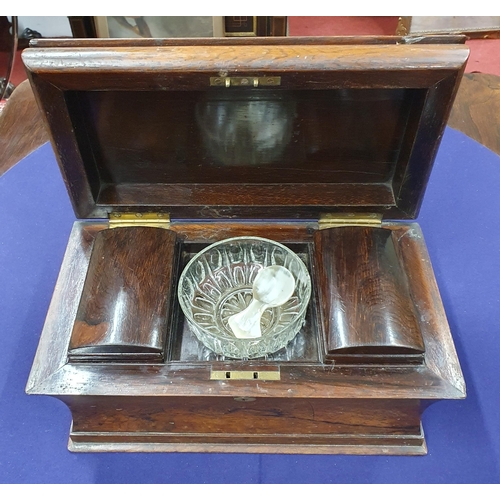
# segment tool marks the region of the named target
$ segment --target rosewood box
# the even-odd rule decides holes
[[[68,448],[73,451],[194,451],[296,453],[422,454],[427,451],[420,418],[427,405],[440,400],[465,398],[464,381],[417,216],[441,137],[469,53],[460,37],[303,38],[179,40],[36,40],[22,56],[46,124],[78,220],[74,225],[27,386],[27,393],[55,396],[69,405],[73,419]],[[311,276],[313,292],[304,324],[296,338],[283,349],[264,358],[249,360],[224,359],[201,345],[189,329],[176,297],[180,272],[195,254],[213,242],[236,236],[262,236],[289,246],[305,263]]]

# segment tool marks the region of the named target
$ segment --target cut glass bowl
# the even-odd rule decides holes
[[[257,237],[239,237],[224,240],[208,246],[191,259],[181,274],[178,290],[179,301],[191,330],[201,343],[216,353],[228,358],[241,359],[259,358],[275,352],[286,346],[297,334],[303,325],[311,292],[311,283],[308,271],[302,260],[286,246],[271,240]],[[255,339],[237,339],[228,324],[228,318],[247,307],[252,299],[252,285],[259,270],[270,265],[280,265],[286,267],[293,275],[296,283],[295,290],[290,300],[281,306],[267,309],[263,314],[261,320],[262,337]]]

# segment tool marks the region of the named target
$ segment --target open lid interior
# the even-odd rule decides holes
[[[75,41],[57,46],[56,40],[24,51],[24,62],[51,134],[52,142],[78,218],[107,217],[111,211],[168,211],[172,218],[316,218],[324,212],[376,212],[387,218],[408,219],[417,217],[426,184],[468,54],[468,48],[456,43],[405,44],[399,39],[338,39],[286,39],[247,44],[241,41],[193,40],[175,46],[160,40],[140,41]]]

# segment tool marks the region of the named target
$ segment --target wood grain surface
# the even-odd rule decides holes
[[[75,363],[67,360],[67,348],[88,270],[93,244],[106,225],[88,222],[77,222],[72,233],[27,388],[29,394],[48,394],[58,397],[70,407],[74,419],[70,440],[70,450],[77,451],[174,451],[297,453],[421,454],[427,451],[420,423],[420,414],[432,400],[464,397],[464,383],[422,236],[417,224],[389,224],[401,265],[411,277],[411,288],[425,345],[425,363],[401,365],[381,364],[326,365],[320,362],[243,360],[206,363],[169,360],[139,363]],[[318,226],[303,222],[190,222],[174,221],[171,226],[181,240],[199,243],[242,234],[271,237],[283,242],[311,242]],[[280,369],[280,379],[271,381],[211,380],[211,369],[266,370],[267,364],[271,370]],[[316,333],[320,339],[322,332],[319,328]]]
[[[448,123],[451,127],[462,132],[500,155],[500,133],[498,129],[500,122],[500,76],[481,73],[466,73],[463,77],[454,103]],[[0,115],[0,176],[6,171],[41,145],[49,140],[29,82],[25,80],[17,87]],[[49,41],[41,39],[39,43]],[[63,40],[67,43],[71,40]]]
[[[127,227],[104,230],[98,233],[94,245],[86,279],[69,346],[69,359],[76,361],[90,361],[110,359],[121,361],[132,360],[163,359],[165,344],[173,314],[171,308],[175,283],[177,258],[176,234],[169,230],[147,227]]]
[[[370,35],[364,36],[284,36],[231,38],[233,37],[219,38],[171,38],[153,39],[149,38],[121,39],[112,38],[102,39],[89,38],[69,39],[32,39],[29,46],[35,48],[60,47],[83,47],[152,46],[156,47],[176,45],[180,46],[201,45],[218,45],[223,46],[246,45],[258,45],[262,46],[273,45],[372,45],[387,44],[444,44],[465,43],[467,38],[463,35],[452,34],[454,35],[408,36],[400,36],[386,35],[374,36]]]
[[[91,398],[88,402],[69,397],[66,401],[72,410],[73,420],[71,438],[74,442],[88,445],[108,440],[107,445],[118,443],[148,442],[166,450],[161,444],[171,444],[170,450],[187,451],[194,445],[200,451],[217,451],[217,445],[225,445],[220,451],[234,451],[235,445],[241,451],[251,452],[257,444],[263,452],[337,453],[336,446],[350,445],[351,453],[368,453],[376,447],[379,454],[386,447],[386,453],[395,446],[421,446],[420,453],[424,452],[423,445],[424,441],[420,426],[420,403],[415,400],[402,401],[378,400],[331,400],[324,398],[312,398],[299,400],[287,398],[259,398],[252,400],[236,400],[232,398],[215,398],[201,395],[190,398],[168,398],[168,403],[162,397],[153,401],[147,398]]]
[[[49,140],[49,136],[45,128],[29,82],[25,80],[15,89],[13,93],[7,101],[5,107],[0,113],[0,176],[34,150]]]
[[[246,217],[317,218],[320,213],[351,208],[385,213],[390,218],[409,219],[417,215],[451,102],[469,51],[464,45],[410,44],[307,44],[261,45],[223,45],[131,46],[77,46],[29,48],[22,55],[51,134],[77,217],[106,217],[109,211],[148,205],[152,210],[167,211],[175,218]],[[210,77],[236,76],[281,77],[281,84],[275,88],[210,87]]]
[[[500,155],[500,77],[496,75],[476,73],[465,74],[461,82],[455,102],[448,123],[451,127],[464,133],[473,139],[487,147],[496,153]]]
[[[461,82],[449,120],[448,125],[460,131],[499,154],[500,154],[500,135],[498,131],[500,111],[500,76],[481,73],[466,73]],[[25,80],[17,87],[0,116],[0,175],[49,139],[45,130],[29,83]],[[73,47],[80,46],[122,46],[124,42],[116,39],[96,40],[87,39],[83,40],[69,39],[52,40],[48,39],[33,39],[30,46],[42,47],[61,46]],[[352,37],[302,37],[303,42],[307,38],[309,43],[340,44],[353,42]],[[356,43],[378,44],[397,43],[396,37],[358,37]],[[246,42],[256,44],[267,44],[298,43],[297,39],[274,37],[263,39],[253,39]],[[192,40],[177,39],[173,40],[161,40],[161,44],[192,44]],[[443,42],[446,37],[427,37],[426,43]],[[133,40],[134,44],[153,45],[153,40]],[[235,44],[234,40],[222,39],[219,43],[228,45]],[[460,39],[448,40],[460,44]]]
[[[168,362],[145,366],[130,363],[126,365],[107,363],[75,365],[66,361],[67,348],[89,264],[92,242],[106,225],[87,222],[77,222],[72,233],[63,265],[28,385],[28,392],[38,394],[48,391],[52,394],[89,396],[104,392],[127,396],[164,396],[164,383],[168,380],[170,395],[189,396],[209,392],[213,395],[247,397],[281,397],[286,390],[291,398],[309,397],[362,398],[375,394],[380,398],[394,399],[410,397],[427,399],[463,397],[463,385],[458,385],[460,369],[437,287],[428,258],[422,236],[417,224],[390,224],[391,230],[397,232],[397,241],[405,243],[400,249],[406,269],[412,269],[412,290],[419,312],[419,319],[425,313],[422,330],[426,347],[426,364],[401,367],[353,366],[344,367],[294,363],[281,363],[281,381],[268,382],[262,389],[246,382],[216,383],[210,379],[210,366],[205,363]],[[177,232],[180,238],[198,242],[241,235],[269,237],[281,242],[312,241],[311,224],[297,223],[276,224],[276,232],[272,231],[273,224],[260,222],[233,225],[227,220],[218,231],[216,221],[205,230],[202,223],[173,223],[171,229]],[[238,361],[238,369],[244,369]]]
[[[325,453],[425,453],[425,444],[419,421],[423,410],[432,400],[464,397],[465,387],[431,267],[425,263],[425,244],[416,224],[381,229],[345,228],[341,239],[334,238],[335,230],[318,231],[312,220],[323,212],[346,211],[354,207],[400,218],[415,218],[468,53],[464,46],[396,43],[274,43],[190,43],[182,45],[118,42],[70,42],[59,49],[43,43],[25,52],[25,62],[78,217],[105,217],[110,210],[165,210],[173,214],[170,231],[148,228],[107,229],[104,224],[76,222],[27,388],[28,393],[55,395],[69,406],[73,419],[70,445],[79,450],[190,451],[247,451]],[[169,329],[165,317],[183,319],[177,303],[170,302],[178,276],[174,243],[177,237],[181,246],[204,244],[237,234],[265,236],[284,242],[315,244],[311,265],[316,294],[311,303],[321,325],[310,332],[329,354],[327,365],[319,359],[258,362],[280,372],[279,380],[211,380],[211,370],[222,368],[222,362],[189,361],[163,355]],[[307,140],[316,156],[304,168],[299,154],[283,155],[285,182],[268,169],[272,152],[263,149],[270,130],[251,120],[258,148],[244,146],[245,154],[265,154],[259,165],[269,178],[258,179],[251,161],[241,162],[232,153],[217,165],[213,183],[205,165],[189,156],[193,151],[182,145],[202,116],[204,100],[198,98],[172,123],[161,116],[173,103],[164,94],[215,96],[209,77],[216,76],[281,76],[276,102],[286,95],[313,96],[325,91],[338,101],[328,109],[341,116],[345,107],[350,128],[361,131],[358,138],[344,141],[333,120],[325,120],[317,103],[292,140]],[[242,116],[234,106],[235,96],[259,109],[261,89],[222,89],[229,113]],[[373,149],[369,149],[372,126],[368,117],[391,116],[395,133],[381,126]],[[204,141],[201,136],[188,144],[201,159],[218,157],[216,147],[196,151]],[[273,119],[277,153],[286,134],[276,125],[288,122],[280,117]],[[253,362],[223,360],[224,369],[254,369]],[[340,155],[346,171],[324,172],[321,168]],[[348,162],[357,155],[366,161],[375,158],[371,171]],[[221,144],[230,145],[219,127],[205,127]],[[163,130],[176,137],[173,149],[158,133]],[[337,133],[339,140],[330,151],[324,138]],[[374,92],[361,106],[356,90]],[[365,363],[348,363],[348,356],[363,356]],[[136,99],[128,116],[126,93]],[[241,216],[253,218],[252,222],[227,220]],[[138,351],[144,363],[122,363],[136,358]],[[238,143],[250,136],[237,134]],[[332,325],[339,315],[346,320]],[[342,353],[342,363],[332,356]]]
[[[388,361],[397,362],[391,355],[401,355],[399,361],[404,361],[405,355],[422,354],[425,350],[405,272],[401,264],[391,230],[383,228],[341,227],[317,231],[314,238],[320,315],[325,333],[327,357],[336,361],[365,363],[368,358],[378,362]]]
[[[274,45],[264,46],[254,45],[236,46],[204,45],[150,47],[146,46],[94,47],[71,48],[67,47],[26,49],[23,53],[23,61],[28,72],[48,79],[59,88],[67,90],[100,90],[105,89],[166,90],[184,90],[206,88],[207,82],[205,75],[216,76],[224,72],[241,74],[249,71],[258,76],[272,76],[273,72],[277,72],[287,78],[281,83],[281,88],[346,88],[365,85],[369,74],[371,87],[387,88],[398,82],[398,86],[412,88],[426,88],[430,82],[448,77],[464,65],[469,53],[469,49],[462,45],[391,45],[310,45]],[[129,78],[116,78],[116,72],[128,74]],[[185,78],[189,73],[192,78]]]

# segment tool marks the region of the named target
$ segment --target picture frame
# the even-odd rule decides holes
[[[231,36],[235,37],[240,36],[257,36],[257,16],[224,16],[224,36]]]
[[[223,16],[134,16],[130,17],[122,16],[94,16],[95,32],[95,37],[100,38],[168,38],[201,37],[219,37],[224,36],[223,29]]]
[[[288,27],[287,16],[224,16],[224,36],[229,37],[281,36],[288,36]]]
[[[134,16],[130,17],[116,16],[68,16],[74,38],[162,38],[233,37],[288,36],[288,16],[146,16]]]

